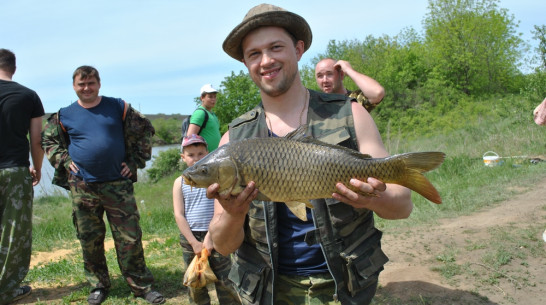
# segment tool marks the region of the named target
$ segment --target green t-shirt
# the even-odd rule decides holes
[[[207,141],[209,153],[210,152],[214,151],[218,146],[221,136],[219,129],[219,121],[216,115],[212,112],[207,110],[202,106],[197,107],[203,109],[204,111],[198,110],[194,111],[192,115],[191,114],[190,124],[194,124],[200,126],[202,126],[205,119],[205,111],[207,111],[208,115],[208,119],[204,129],[202,128],[199,135],[203,137]]]

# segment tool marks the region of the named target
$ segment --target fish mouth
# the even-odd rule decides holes
[[[196,183],[190,178],[184,175],[183,174],[183,179],[185,184],[194,187],[192,186],[196,186]]]

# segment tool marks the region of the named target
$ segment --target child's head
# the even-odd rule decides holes
[[[185,163],[189,166],[193,166],[195,163],[208,154],[208,147],[206,142],[204,138],[196,134],[192,134],[192,135],[184,137],[182,143],[181,147],[182,151],[181,156]]]

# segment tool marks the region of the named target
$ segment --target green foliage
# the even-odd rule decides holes
[[[520,93],[529,99],[539,101],[546,97],[546,25],[538,26],[535,25],[533,33],[533,38],[539,41],[538,47],[534,50],[536,51],[536,56],[532,58],[531,63],[536,65],[532,73],[530,73],[522,77],[521,83],[523,83]]]
[[[546,70],[541,70],[537,68],[534,73],[531,73],[524,76],[524,84],[521,89],[521,95],[529,99],[534,100],[538,103],[546,97]]]
[[[147,170],[147,174],[149,179],[153,182],[157,182],[161,178],[171,174],[180,169],[180,148],[172,148],[167,150],[159,152],[155,158],[154,156],[152,167]]]
[[[214,112],[216,113],[221,124],[220,132],[223,134],[228,130],[228,125],[232,120],[255,107],[261,100],[258,87],[253,82],[248,74],[241,71],[237,75],[234,72],[221,83],[221,87],[224,87],[218,95],[217,105],[215,107]]]
[[[534,27],[535,31],[532,31],[533,35],[533,38],[538,40],[539,44],[536,50],[538,54],[540,61],[541,65],[539,68],[540,70],[545,71],[546,69],[546,25],[542,25],[542,26],[535,25]]]
[[[150,121],[154,127],[155,131],[154,140],[153,138],[154,144],[158,145],[173,144],[180,143],[181,133],[181,120],[174,118],[158,118]]]
[[[406,137],[410,139],[439,131],[446,132],[470,127],[467,123],[470,119],[479,119],[491,109],[502,118],[504,114],[497,112],[498,108],[494,100],[488,100],[489,95],[500,98],[508,93],[520,93],[522,97],[535,104],[546,96],[546,73],[542,66],[536,67],[533,73],[523,75],[518,69],[518,59],[521,53],[522,42],[515,30],[514,17],[508,14],[506,9],[498,8],[498,0],[430,0],[429,11],[424,21],[426,31],[422,38],[413,28],[406,28],[394,37],[385,36],[379,37],[367,36],[364,40],[330,41],[325,51],[313,58],[310,65],[303,65],[300,72],[304,86],[318,90],[314,75],[314,67],[320,59],[327,57],[348,60],[354,69],[374,78],[385,88],[386,94],[381,104],[372,113],[380,132],[395,137]],[[247,73],[241,71],[226,78],[218,95],[218,103],[215,109],[221,124],[221,133],[227,132],[227,126],[233,119],[257,105],[260,101],[259,91]],[[544,43],[544,26],[536,27],[535,38]],[[349,90],[357,89],[354,83],[348,76],[343,82]]]
[[[429,12],[424,21],[424,26],[426,33],[426,43],[433,66],[440,67],[441,78],[446,80],[455,88],[467,94],[480,94],[498,92],[513,92],[518,88],[513,88],[511,80],[518,73],[516,66],[518,59],[521,55],[520,47],[523,42],[516,32],[516,24],[513,16],[508,15],[507,10],[498,8],[498,0],[429,0]]]
[[[462,106],[468,107],[473,101],[466,96],[474,97],[494,94],[517,93],[522,89],[530,93],[544,90],[544,75],[537,73],[525,78],[519,71],[517,64],[520,56],[522,42],[515,30],[516,26],[513,16],[508,15],[507,11],[498,7],[496,0],[438,0],[429,2],[429,12],[424,21],[426,33],[422,38],[413,28],[406,28],[394,37],[384,36],[377,38],[369,36],[363,40],[341,41],[331,40],[323,53],[312,59],[311,66],[303,66],[301,75],[305,85],[310,88],[318,89],[314,77],[314,66],[321,59],[327,57],[349,61],[354,69],[374,78],[386,89],[386,95],[380,106],[372,113],[381,132],[394,129],[402,132],[427,129],[433,129],[438,125],[446,125],[437,121],[438,117],[445,116],[458,124],[466,120],[455,120],[447,115],[460,116],[458,103],[466,103]],[[357,89],[351,78],[345,78],[344,85],[351,90]],[[452,125],[449,129],[461,127]]]
[[[535,104],[546,96],[546,73],[543,65],[532,68],[533,72],[525,75],[518,71],[518,60],[521,56],[521,40],[515,30],[514,17],[508,14],[506,9],[499,8],[497,0],[430,0],[429,11],[424,21],[425,31],[423,37],[411,27],[402,30],[394,38],[386,35],[379,37],[367,36],[363,40],[329,41],[325,51],[313,58],[310,64],[304,64],[300,72],[304,86],[318,90],[314,75],[314,66],[320,59],[327,57],[348,60],[354,69],[374,78],[385,88],[386,94],[381,104],[372,113],[380,132],[393,137],[406,137],[410,139],[438,131],[445,132],[468,128],[470,119],[479,119],[490,110],[498,108],[494,100],[488,100],[490,96],[503,97],[509,93],[518,94]],[[221,123],[220,133],[226,133],[228,125],[233,119],[255,107],[260,101],[259,90],[246,72],[232,72],[221,84],[215,111]],[[164,143],[178,143],[181,120],[164,121],[153,121],[159,138]],[[535,26],[534,38],[541,42],[538,51],[544,59],[544,27]],[[344,81],[346,87],[351,90],[357,89],[355,83],[347,76]],[[529,62],[530,68],[535,62]],[[196,105],[201,102],[196,98]]]

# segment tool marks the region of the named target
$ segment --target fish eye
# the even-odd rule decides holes
[[[202,167],[200,171],[202,175],[203,174],[207,174],[208,171],[206,167]]]

